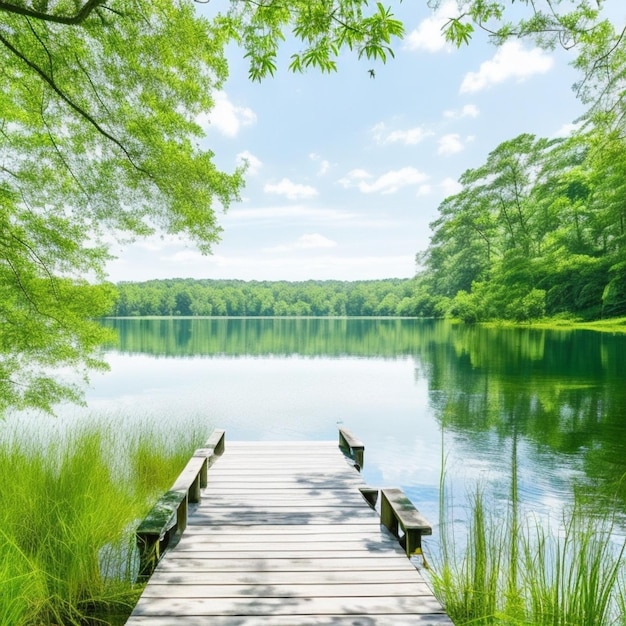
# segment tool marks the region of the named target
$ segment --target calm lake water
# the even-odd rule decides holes
[[[401,486],[434,526],[437,541],[440,481],[444,468],[448,493],[459,508],[458,522],[462,527],[465,496],[479,483],[497,506],[508,502],[513,468],[517,468],[520,496],[525,510],[557,520],[578,491],[600,509],[608,505],[626,514],[626,336],[585,331],[475,328],[446,322],[399,319],[126,319],[105,321],[119,331],[119,342],[105,351],[111,372],[93,375],[87,409],[62,409],[62,420],[84,419],[84,415],[114,415],[121,421],[154,420],[165,430],[184,428],[200,421],[226,429],[227,439],[335,439],[341,423],[366,443],[364,477],[373,486]]]

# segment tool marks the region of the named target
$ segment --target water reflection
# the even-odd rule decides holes
[[[194,319],[106,320],[119,331],[119,342],[106,353],[113,370],[96,381],[88,396],[90,410],[136,412],[158,416],[170,425],[201,416],[225,428],[232,438],[270,439],[335,438],[337,422],[345,424],[366,442],[365,478],[372,484],[403,487],[427,516],[437,519],[440,472],[444,463],[451,489],[462,493],[478,480],[488,484],[491,495],[504,502],[510,495],[512,465],[517,464],[519,496],[532,510],[554,515],[580,491],[597,508],[617,496],[618,508],[626,512],[626,443],[626,336],[578,331],[473,328],[441,321],[336,319]]]

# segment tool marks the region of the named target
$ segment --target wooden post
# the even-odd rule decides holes
[[[188,507],[189,497],[188,492],[184,494],[184,496],[179,506],[178,506],[176,514],[177,518],[177,532],[182,534],[186,528],[187,524],[188,514]]]
[[[359,490],[361,494],[371,508],[375,510],[378,498],[379,489],[375,488],[365,486],[367,487],[360,487]]]
[[[364,463],[364,444],[349,431],[343,428],[339,428],[339,445],[340,449],[354,460],[358,471],[361,471]]]
[[[398,521],[384,488],[381,493],[381,507],[380,511],[381,523],[397,538],[399,538],[399,534]]]
[[[225,430],[215,429],[207,441],[205,445],[206,448],[210,448],[213,450],[213,454],[220,456],[222,455],[225,449]]]
[[[150,577],[160,558],[159,536],[155,534],[136,532],[136,543],[139,554],[139,567],[138,580],[145,580]]]
[[[213,454],[213,449],[209,448],[200,448],[195,451],[193,456],[196,457],[204,458],[205,462],[202,467],[200,471],[200,487],[203,488],[207,487],[208,483],[208,468],[212,465],[215,458]]]
[[[432,535],[432,529],[429,523],[414,506],[408,497],[398,488],[387,488],[381,490],[381,523],[389,529],[396,537],[400,540],[400,527],[404,533],[404,546],[408,557],[422,553],[421,535]]]
[[[201,486],[203,473],[206,473],[207,457],[203,456],[198,456],[194,454],[176,480],[170,490],[184,490],[188,493],[189,501],[195,503],[200,502],[201,498]]]
[[[181,533],[187,525],[187,490],[171,490],[163,494],[136,530],[136,544],[138,548],[140,561],[139,578],[144,579],[150,576],[168,545],[171,538],[178,529]],[[171,521],[176,514],[176,527]]]

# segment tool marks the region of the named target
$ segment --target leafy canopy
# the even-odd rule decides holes
[[[244,168],[226,172],[216,168],[201,122],[214,105],[214,95],[228,76],[225,48],[230,41],[239,44],[249,62],[249,79],[260,80],[276,72],[279,49],[288,36],[301,44],[288,63],[291,71],[334,71],[344,50],[368,62],[389,60],[405,29],[388,4],[363,0],[231,0],[220,4],[211,20],[201,16],[192,0],[0,0],[0,414],[9,407],[37,407],[49,410],[62,398],[79,399],[79,388],[50,377],[51,366],[66,366],[85,375],[89,367],[100,365],[96,350],[106,336],[91,319],[110,311],[116,292],[102,281],[112,239],[130,240],[156,232],[186,237],[207,254],[220,234],[217,214],[238,199],[244,182]],[[494,36],[499,41],[514,34],[550,33],[555,24],[564,37],[578,38],[597,15],[585,1],[574,3],[576,8],[560,17],[534,10],[535,3],[520,1],[514,5],[528,9],[532,16],[515,24],[503,21]],[[448,24],[447,37],[458,43],[468,40],[475,25],[487,28],[487,22],[504,20],[504,8],[515,4],[475,0]]]
[[[292,58],[291,69],[334,70],[341,49],[348,49],[365,58],[384,60],[392,54],[392,40],[402,35],[402,26],[382,3],[370,8],[363,0],[264,2],[226,2],[226,12],[210,20],[202,17],[191,0],[0,0],[0,319],[0,414],[10,407],[37,407],[49,410],[62,398],[79,399],[79,387],[50,377],[49,367],[67,366],[86,375],[89,368],[100,364],[95,350],[107,336],[92,319],[112,311],[115,290],[101,283],[111,238],[129,240],[156,232],[185,236],[207,254],[221,233],[216,214],[238,199],[244,180],[242,167],[227,173],[216,168],[200,121],[213,108],[215,94],[227,78],[226,45],[232,39],[243,46],[250,61],[250,77],[256,81],[273,72],[278,47],[289,29],[303,42],[303,51]]]

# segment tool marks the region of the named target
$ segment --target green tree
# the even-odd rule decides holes
[[[214,93],[227,79],[226,45],[232,40],[243,46],[250,63],[250,77],[257,80],[273,72],[279,44],[290,31],[304,46],[291,59],[292,70],[314,67],[326,71],[334,69],[341,49],[348,47],[364,58],[385,60],[391,53],[392,40],[402,34],[402,26],[382,4],[369,8],[363,0],[264,2],[225,2],[226,12],[210,20],[200,16],[193,0],[15,0],[0,2],[0,293],[0,411],[9,406],[50,408],[58,399],[77,398],[77,388],[57,383],[42,372],[54,364],[85,368],[95,365],[94,350],[104,336],[89,319],[110,311],[115,293],[108,287],[91,287],[85,279],[102,280],[111,234],[125,241],[158,231],[188,237],[206,254],[220,235],[217,212],[239,198],[245,170],[221,171],[214,165],[212,152],[204,145],[200,117],[212,109]],[[181,293],[164,299],[159,313],[191,312],[190,295]],[[142,304],[136,300],[120,303],[128,314],[144,313]],[[217,303],[212,310],[220,311],[225,304]]]
[[[201,17],[193,0],[4,0],[0,2],[0,260],[0,287],[3,297],[0,322],[0,408],[13,403],[48,408],[66,392],[40,373],[55,361],[62,365],[92,365],[96,336],[82,322],[109,309],[114,295],[108,287],[92,288],[84,279],[101,280],[111,235],[128,240],[158,231],[189,238],[206,254],[220,235],[217,212],[238,199],[244,180],[244,168],[223,172],[214,165],[212,152],[204,144],[200,117],[211,110],[214,94],[227,77],[226,45],[238,43],[249,62],[249,78],[258,81],[276,71],[279,47],[288,35],[301,43],[288,62],[292,71],[334,71],[342,51],[349,50],[367,62],[391,58],[395,39],[403,35],[403,27],[387,5],[359,0],[233,0],[223,3],[211,20]],[[469,40],[472,23],[487,28],[490,19],[502,23],[495,36],[501,40],[514,34],[547,36],[552,32],[576,43],[587,32],[588,59],[611,42],[610,32],[603,33],[604,47],[593,47],[597,13],[585,1],[561,3],[574,9],[559,16],[535,10],[535,3],[523,2],[531,16],[513,23],[505,22],[505,8],[518,7],[512,2],[472,1],[466,13],[450,20],[447,36],[458,42]],[[169,293],[161,312],[177,310],[174,297]],[[363,313],[376,307],[367,289]],[[222,301],[211,308],[222,312],[228,305]],[[47,380],[52,393],[38,393]],[[27,317],[29,324],[15,323]],[[66,396],[76,397],[69,387]]]

